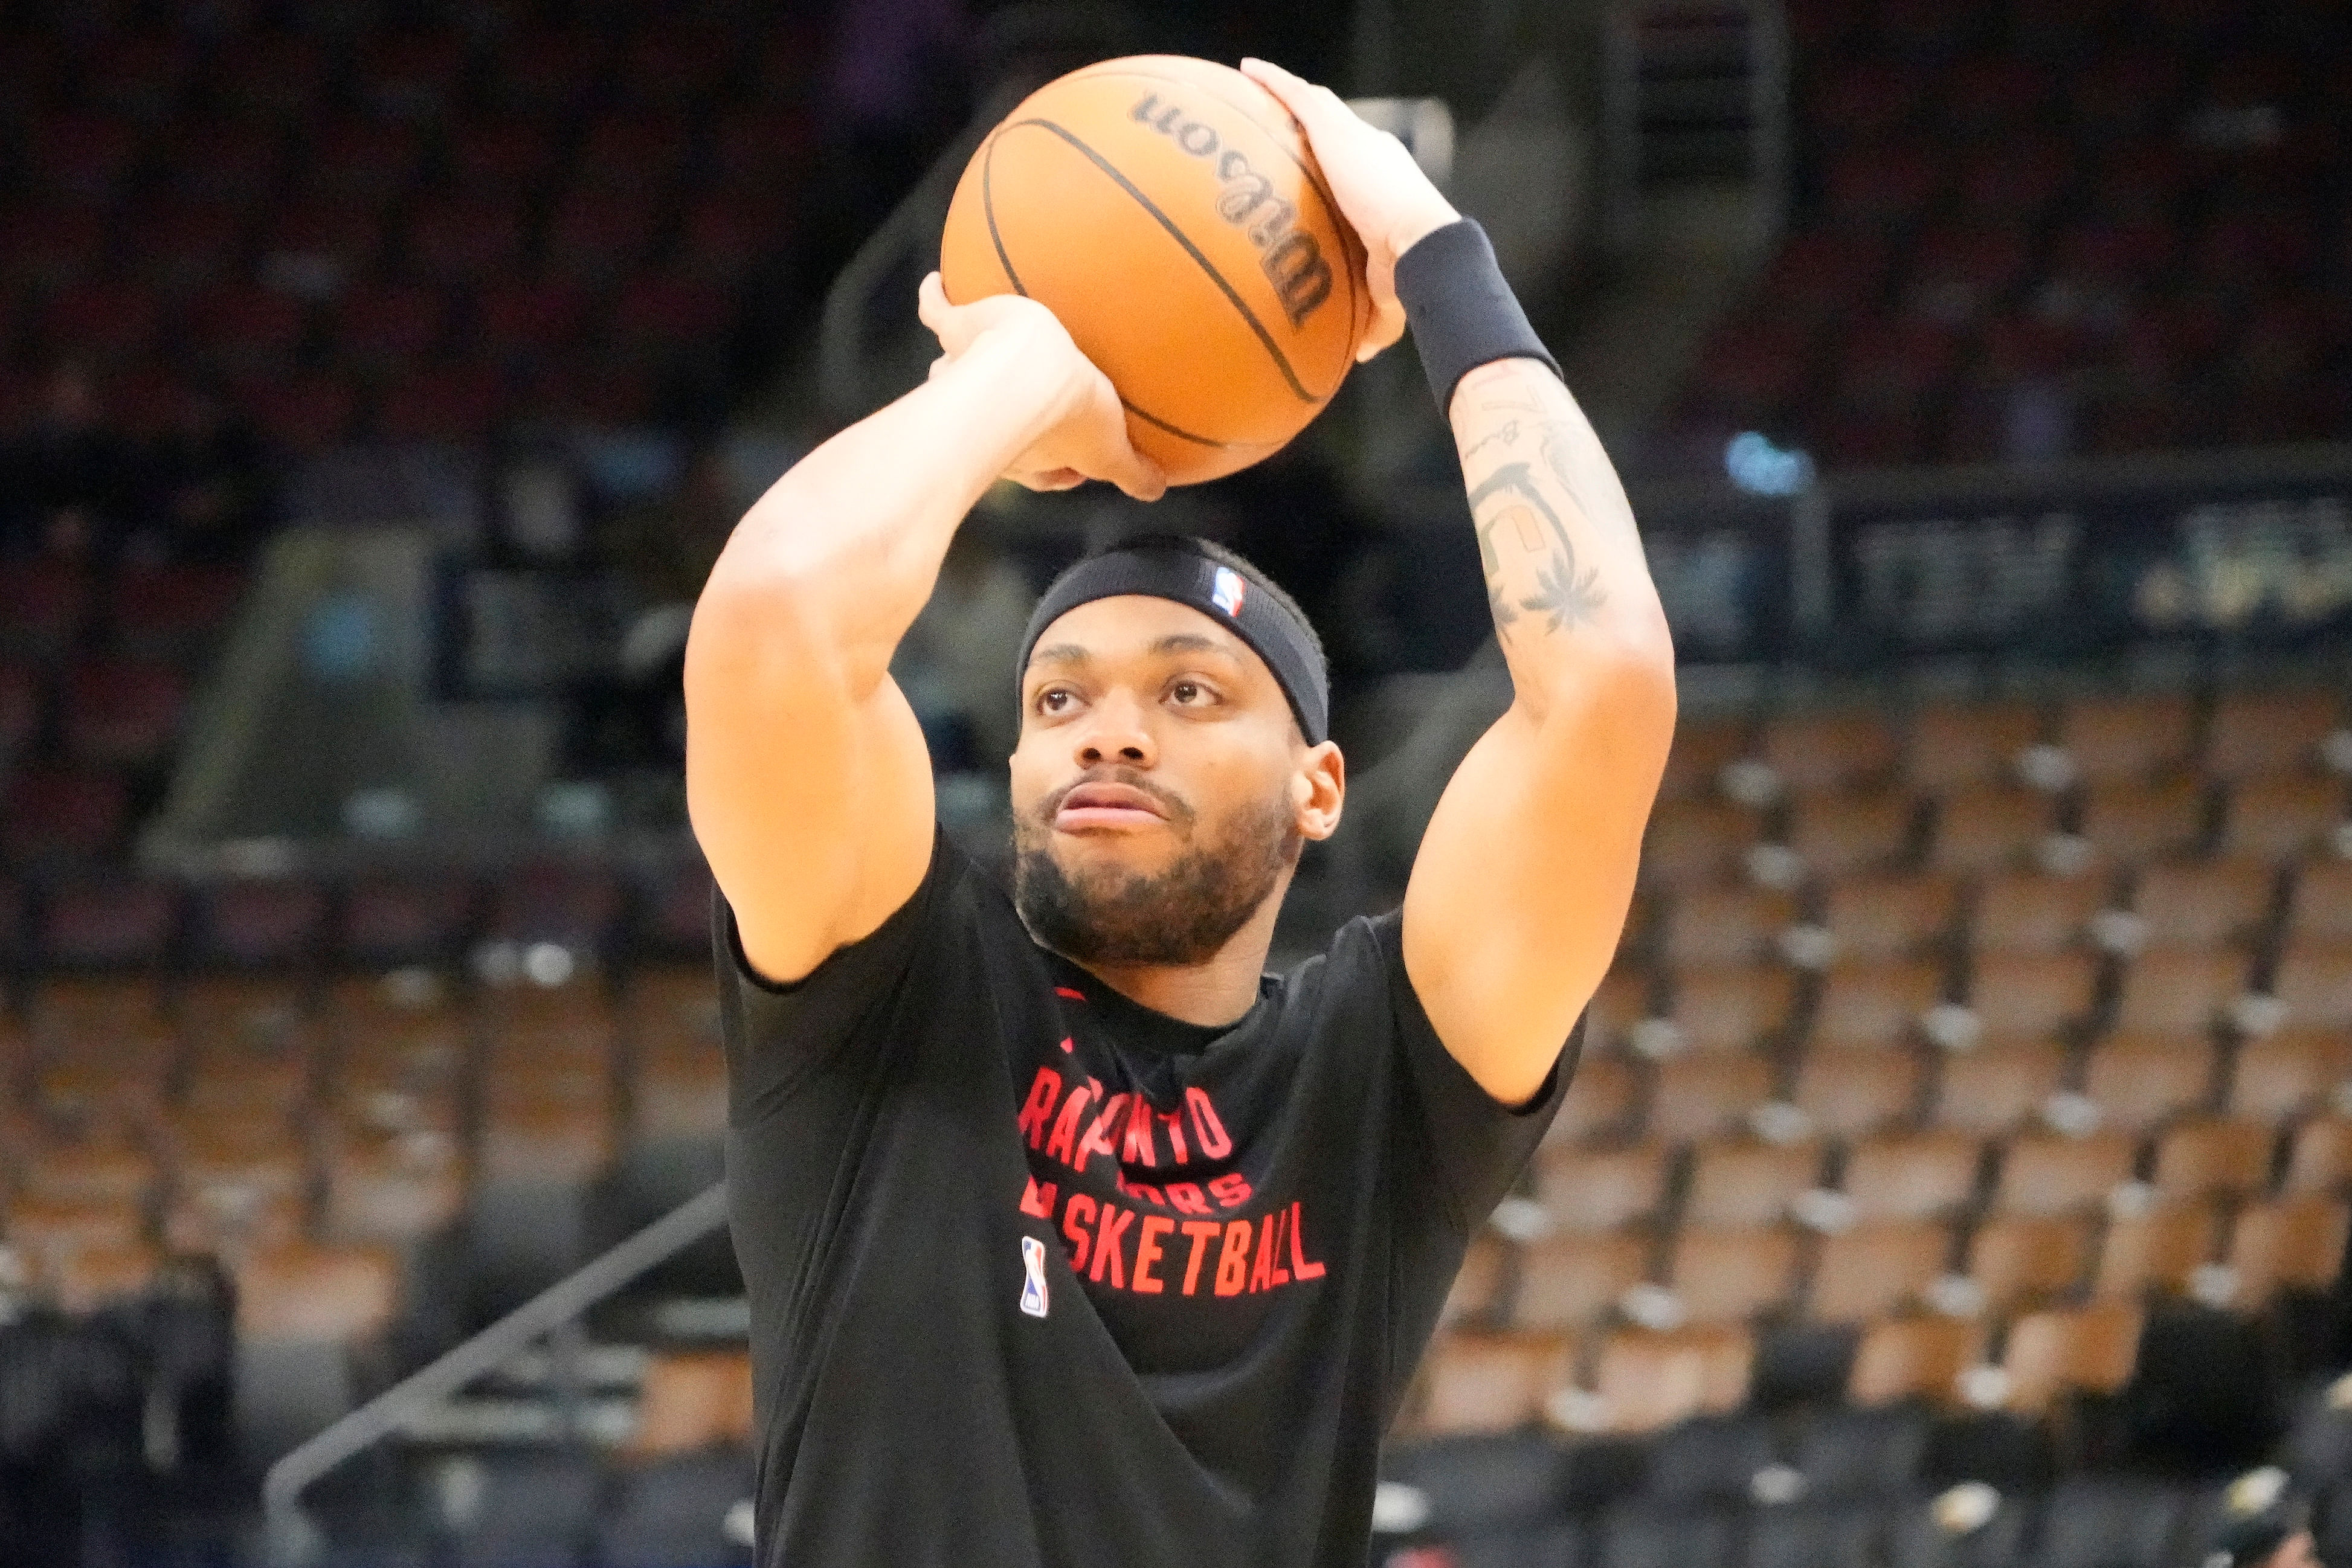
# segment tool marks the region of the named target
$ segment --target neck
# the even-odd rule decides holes
[[[1276,886],[1249,918],[1214,954],[1194,965],[1160,965],[1075,962],[1130,1001],[1186,1023],[1219,1028],[1238,1021],[1255,1002],[1276,919],[1292,874],[1285,870]]]

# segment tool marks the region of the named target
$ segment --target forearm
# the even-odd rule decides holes
[[[1547,366],[1529,359],[1504,359],[1479,365],[1460,380],[1449,408],[1497,637],[1513,677],[1516,705],[1539,722],[1560,706],[1560,698],[1605,677],[1672,706],[1672,643],[1626,497],[1605,451],[1567,388]]]
[[[898,643],[929,596],[953,533],[979,497],[1054,421],[1062,392],[1032,368],[1017,333],[982,339],[928,382],[834,436],[787,472],[752,506],[730,538],[704,591],[697,620],[738,612],[747,622],[794,638],[802,654],[827,659],[845,695],[860,701],[880,684]]]

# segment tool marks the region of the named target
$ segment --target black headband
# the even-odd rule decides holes
[[[1016,667],[1016,684],[1025,673],[1033,651],[1045,628],[1072,609],[1100,599],[1132,594],[1156,597],[1190,606],[1226,624],[1260,656],[1284,691],[1307,744],[1319,744],[1328,737],[1328,688],[1324,661],[1306,623],[1243,573],[1180,545],[1155,542],[1110,551],[1084,560],[1055,583],[1038,602],[1026,626]]]

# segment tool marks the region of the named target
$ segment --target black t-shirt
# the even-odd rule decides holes
[[[1003,891],[940,835],[920,890],[877,931],[789,988],[768,985],[748,969],[721,900],[718,955],[731,1103],[728,1155],[732,1236],[750,1291],[759,1429],[758,1558],[769,1568],[1363,1568],[1379,1443],[1425,1344],[1471,1236],[1515,1177],[1558,1109],[1572,1056],[1528,1106],[1514,1111],[1488,1097],[1443,1048],[1404,975],[1396,915],[1348,924],[1324,953],[1265,983],[1252,1010],[1227,1030],[1191,1026],[1138,1006],[1031,940]]]

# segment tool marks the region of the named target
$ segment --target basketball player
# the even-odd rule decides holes
[[[1277,978],[1261,970],[1302,842],[1339,828],[1346,784],[1316,633],[1277,586],[1213,545],[1159,536],[1079,562],[1045,592],[1015,672],[1022,725],[1011,764],[1014,868],[1008,895],[938,833],[923,739],[887,669],[968,508],[1002,475],[1040,489],[1104,479],[1149,500],[1163,481],[1127,441],[1118,395],[1042,305],[1013,296],[951,305],[929,278],[920,311],[945,350],[928,383],[820,446],[753,506],[699,599],[686,665],[690,812],[720,889],[717,939],[730,1092],[730,1225],[750,1290],[761,1431],[756,1509],[759,1561],[795,1568],[1363,1568],[1378,1448],[1473,1234],[1518,1172],[1559,1105],[1574,1061],[1563,1050],[1616,945],[1675,712],[1668,634],[1621,486],[1473,225],[1463,223],[1394,139],[1368,128],[1328,92],[1255,62],[1246,67],[1304,124],[1337,202],[1366,244],[1379,310],[1367,354],[1411,329],[1456,438],[1515,703],[1463,762],[1427,831],[1401,913],[1351,923],[1320,954]]]

